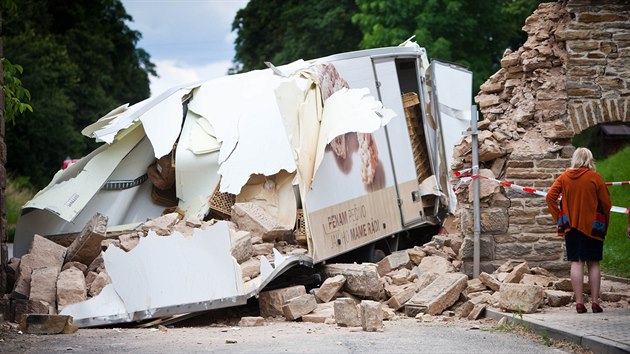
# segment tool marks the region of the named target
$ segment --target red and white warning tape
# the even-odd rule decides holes
[[[606,182],[604,183],[608,186],[615,186],[626,185],[630,185],[630,181],[623,181],[619,182]]]
[[[455,191],[460,187],[462,183],[467,183],[477,178],[481,178],[495,182],[503,186],[513,189],[519,190],[523,192],[537,195],[541,196],[546,197],[547,193],[531,188],[518,185],[508,182],[499,180],[492,178],[487,177],[476,174],[473,175],[469,174],[466,176],[465,174],[473,170],[471,169],[468,169],[460,171],[454,172],[456,177],[458,173],[463,176],[457,184],[453,187],[453,191]],[[616,206],[612,206],[611,209],[612,212],[630,214],[630,209]],[[626,181],[621,182],[606,182],[606,186],[630,185],[630,182]]]

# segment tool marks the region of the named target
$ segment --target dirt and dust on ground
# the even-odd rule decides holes
[[[25,334],[20,331],[17,324],[6,322],[0,326],[0,353],[51,353],[66,352],[115,353],[132,351],[142,353],[190,352],[239,353],[269,353],[273,352],[308,353],[368,353],[385,352],[392,353],[415,352],[450,353],[506,353],[518,350],[530,353],[572,353],[587,354],[592,352],[574,343],[550,339],[543,333],[537,333],[516,320],[500,323],[488,317],[473,321],[452,316],[438,316],[418,318],[410,318],[401,313],[390,321],[384,321],[383,331],[367,332],[360,327],[343,327],[333,324],[313,323],[285,320],[282,316],[266,318],[262,326],[248,327],[239,326],[239,322],[243,317],[260,315],[257,301],[253,300],[246,305],[194,314],[173,319],[165,319],[97,328],[82,328],[73,334],[43,335]],[[569,305],[564,308],[545,309],[545,311],[572,311]]]

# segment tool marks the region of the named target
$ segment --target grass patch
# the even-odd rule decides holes
[[[628,256],[630,253],[630,241],[627,237],[628,216],[620,213],[611,213],[611,218],[604,246],[604,252],[601,266],[604,273],[628,278],[630,275],[630,262],[628,262]],[[596,162],[597,172],[601,174],[605,181],[612,182],[626,181],[630,180],[630,146],[602,161]],[[625,185],[623,186],[610,186],[609,189],[613,205],[626,208],[630,207],[630,186]]]
[[[5,189],[6,203],[7,234],[9,242],[12,242],[15,234],[15,228],[23,205],[30,200],[31,200],[35,193],[34,188],[28,181],[28,178],[23,177],[19,178],[9,178]]]

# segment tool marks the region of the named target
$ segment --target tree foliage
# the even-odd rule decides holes
[[[4,54],[14,62],[19,63],[25,68],[21,82],[30,90],[34,112],[25,112],[24,119],[16,120],[15,124],[7,126],[6,139],[8,155],[7,171],[14,175],[28,176],[33,184],[40,188],[45,186],[67,156],[74,158],[82,157],[97,146],[93,141],[80,135],[80,131],[115,107],[125,103],[135,103],[149,96],[149,75],[155,75],[155,68],[148,54],[136,46],[141,34],[130,29],[125,22],[132,20],[119,0],[68,1],[56,0],[15,0],[16,8],[3,14],[3,30]]]
[[[491,75],[499,69],[500,60],[506,48],[516,49],[526,40],[526,34],[521,30],[526,18],[534,11],[541,0],[479,0],[475,1],[459,0],[356,0],[360,10],[352,19],[363,31],[362,48],[368,48],[397,45],[413,35],[420,46],[425,47],[430,58],[458,63],[466,66],[473,72],[474,84],[474,92]]]
[[[354,0],[324,0],[309,2],[294,0],[250,0],[245,8],[239,10],[233,22],[232,28],[236,33],[234,65],[230,72],[235,73],[264,68],[264,62],[269,61],[276,65],[282,65],[298,59],[311,59],[341,52],[356,50],[361,39],[361,33],[356,25],[352,24],[352,17],[358,10]]]
[[[27,111],[33,112],[32,106],[26,102],[31,100],[30,90],[22,86],[22,83],[19,77],[23,72],[23,67],[18,64],[12,64],[7,58],[2,58],[3,76],[3,84],[2,88],[4,97],[4,116],[5,120],[13,123],[14,125],[16,116]]]

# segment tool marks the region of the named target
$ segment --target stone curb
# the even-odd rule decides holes
[[[508,320],[514,319],[518,322],[522,321],[530,329],[540,334],[556,340],[563,340],[575,343],[587,348],[596,354],[602,353],[613,354],[630,353],[630,343],[622,343],[599,336],[586,333],[579,329],[548,322],[543,321],[529,317],[525,314],[521,316],[517,314],[501,312],[495,309],[490,308],[486,308],[485,317],[499,321],[502,317]]]

